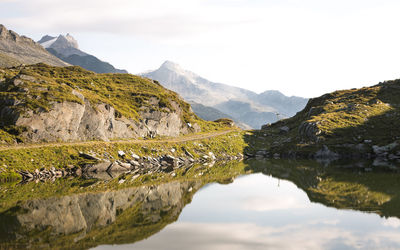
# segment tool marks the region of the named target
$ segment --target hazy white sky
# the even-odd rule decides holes
[[[29,36],[36,40],[45,34],[53,35],[70,33],[78,40],[81,49],[132,73],[158,68],[163,61],[170,60],[212,81],[220,82],[245,88],[258,92],[273,89],[277,89],[288,95],[314,97],[334,90],[372,85],[384,80],[400,78],[400,1],[390,0],[170,0],[64,0],[0,0],[0,22],[19,33]]]

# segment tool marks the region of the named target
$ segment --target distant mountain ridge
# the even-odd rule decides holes
[[[24,64],[46,63],[46,64],[54,66],[68,66],[69,64],[63,61],[46,51],[42,46],[31,39],[27,37],[18,35],[16,32],[7,29],[4,25],[0,24],[0,67],[9,67]]]
[[[53,55],[60,59],[73,65],[80,66],[88,70],[98,73],[129,73],[125,70],[117,69],[109,63],[102,61],[96,57],[80,50],[78,43],[70,34],[64,35],[60,35],[57,37],[46,35],[41,38],[38,42],[40,44],[49,52]]]
[[[260,128],[263,124],[277,121],[278,119],[292,116],[302,109],[307,104],[307,99],[299,97],[288,97],[277,91],[267,91],[260,94],[241,88],[235,87],[225,84],[215,83],[182,68],[177,64],[170,61],[165,61],[159,69],[141,74],[144,76],[159,81],[163,86],[180,94],[185,100],[195,102],[207,106],[215,108],[241,122],[249,125],[254,128]]]

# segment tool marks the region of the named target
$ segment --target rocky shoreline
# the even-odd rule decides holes
[[[229,161],[236,160],[240,161],[244,159],[243,154],[231,155],[224,154],[221,156],[215,156],[213,152],[206,153],[196,158],[189,151],[185,150],[185,156],[174,156],[167,154],[160,156],[139,156],[131,151],[129,159],[124,151],[119,151],[118,154],[120,159],[116,160],[109,159],[105,160],[99,158],[94,154],[80,152],[80,157],[96,162],[79,166],[67,166],[62,169],[57,169],[53,167],[49,169],[43,168],[37,169],[33,172],[25,171],[16,171],[22,176],[22,183],[35,181],[36,182],[49,180],[53,181],[58,178],[69,177],[77,177],[92,178],[104,180],[109,180],[117,177],[123,174],[128,174],[133,175],[134,179],[142,175],[160,173],[168,173],[175,177],[176,170],[185,168],[185,173],[195,165],[201,164],[205,166],[212,166],[217,162]]]

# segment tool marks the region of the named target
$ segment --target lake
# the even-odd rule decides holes
[[[274,160],[276,161],[250,161],[241,165],[247,173],[220,183],[208,183],[201,180],[183,180],[148,186],[127,188],[121,190],[52,197],[44,199],[29,200],[0,214],[0,219],[8,224],[3,223],[0,238],[1,246],[22,246],[58,248],[133,249],[400,249],[400,213],[399,198],[400,184],[397,172],[390,172],[363,166],[349,168],[350,164],[335,166],[325,166],[315,162]]]

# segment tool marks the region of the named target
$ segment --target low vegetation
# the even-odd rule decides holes
[[[253,135],[248,135],[247,139],[254,149],[264,149],[272,153],[279,153],[303,155],[307,156],[321,149],[324,145],[340,154],[346,154],[350,151],[358,151],[363,155],[377,153],[373,151],[373,146],[383,146],[395,143],[398,147],[393,147],[389,153],[396,154],[400,151],[400,130],[396,128],[400,120],[400,80],[395,80],[381,83],[375,86],[356,89],[338,91],[310,100],[305,109],[298,113],[294,117],[280,121],[274,124],[265,126],[259,131],[254,131]]]

